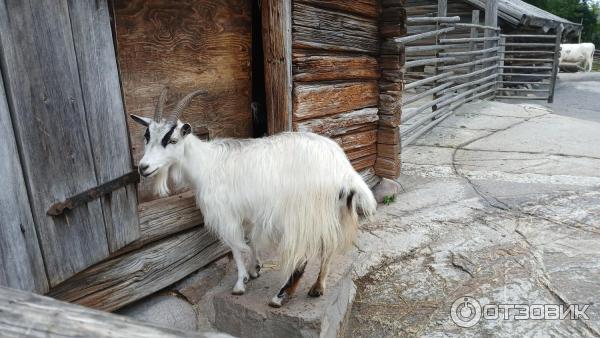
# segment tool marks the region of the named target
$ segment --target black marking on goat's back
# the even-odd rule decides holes
[[[171,128],[165,135],[161,141],[162,146],[165,147],[168,145],[172,135],[176,127],[176,125],[173,125]]]
[[[346,205],[348,209],[352,209],[352,201],[355,194],[355,192],[354,190],[350,190],[350,192],[347,198]]]

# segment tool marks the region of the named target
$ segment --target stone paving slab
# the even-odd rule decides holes
[[[271,268],[275,262],[267,260],[259,278],[251,281],[246,285],[246,294],[239,296],[231,295],[231,288],[237,276],[233,268],[221,284],[221,291],[216,294],[212,300],[214,308],[214,326],[218,329],[236,336],[244,337],[336,337],[344,333],[346,320],[351,308],[355,293],[355,287],[351,277],[352,261],[349,256],[337,256],[332,263],[330,273],[327,280],[327,288],[324,295],[318,298],[308,297],[307,293],[318,274],[318,262],[309,262],[306,271],[294,296],[281,308],[273,308],[268,306],[268,302],[277,292],[282,284],[277,270]]]
[[[468,125],[462,118],[448,119],[444,126],[435,128],[402,154],[402,175],[398,181],[404,189],[393,204],[379,208],[375,221],[363,226],[359,239],[360,252],[355,253],[355,279],[357,290],[347,337],[474,337],[487,336],[502,337],[529,336],[600,337],[600,215],[599,124],[556,115],[544,108],[492,102],[479,102],[463,106],[459,112],[470,119]],[[451,317],[452,305],[464,303],[465,297],[471,297],[479,304],[587,306],[586,314],[590,319],[516,320],[514,310],[509,318],[481,319],[471,327],[460,327]],[[517,118],[503,129],[478,130],[491,116]]]

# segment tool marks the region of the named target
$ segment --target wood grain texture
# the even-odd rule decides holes
[[[291,71],[292,39],[291,35],[292,19],[291,0],[263,0],[261,4],[261,22],[262,26],[265,78],[268,132],[272,135],[279,132],[291,130],[291,106],[292,78]]]
[[[130,172],[133,168],[130,151],[127,126],[122,100],[107,0],[69,0],[69,14],[73,35],[88,129],[98,184],[110,181]],[[137,203],[136,186],[132,184],[104,196],[101,200],[106,226],[106,231],[110,253],[114,252],[129,243],[137,239],[140,235],[137,212]]]
[[[195,198],[193,192],[189,191],[184,193],[143,203],[138,206],[140,229],[140,238],[118,251],[116,255],[122,254],[139,248],[147,244],[161,239],[171,235],[203,224],[203,218],[201,212],[196,206]]]
[[[359,158],[356,159],[351,161],[351,163],[353,167],[356,171],[360,171],[374,166],[376,162],[376,155],[374,154],[372,155],[371,155]]]
[[[378,131],[377,139],[377,143],[386,144],[399,144],[400,142],[400,136],[399,129],[398,127],[392,128],[383,126],[379,126]]]
[[[375,163],[375,171],[378,176],[392,178],[397,178],[400,174],[401,164],[399,156],[393,159],[379,156],[378,156]]]
[[[365,147],[376,143],[377,139],[377,129],[369,130],[351,134],[347,134],[335,139],[341,146],[344,151],[348,153],[359,148]]]
[[[161,289],[179,280],[225,254],[229,250],[204,228],[196,228],[186,231],[153,243],[138,250],[100,263],[78,274],[50,291],[49,295],[55,298],[106,311],[112,311]]]
[[[51,204],[98,185],[91,148],[85,107],[83,99],[67,1],[32,1],[10,0],[0,3],[0,35],[3,58],[3,72],[5,87],[11,103],[12,116],[28,188],[33,217],[36,224],[50,284],[55,285],[79,271],[108,256],[108,247],[101,202],[97,200],[57,217],[46,216],[46,210]]]
[[[295,0],[295,2],[306,4],[322,8],[335,10],[336,11],[350,13],[370,18],[377,18],[378,14],[378,7],[377,0],[355,0],[351,1],[343,0]]]
[[[377,104],[379,90],[376,81],[367,81],[365,82],[349,82],[333,84],[298,84],[294,87],[293,94],[293,116],[295,120],[301,120],[357,110],[362,108],[376,106]]]
[[[158,327],[146,322],[139,322],[124,316],[115,315],[101,311],[94,310],[84,307],[55,300],[51,298],[0,286],[0,331],[3,337],[19,337],[50,338],[59,337],[64,338],[69,337],[158,338],[195,337],[210,337],[210,335],[199,332],[190,332]]]
[[[363,157],[371,155],[375,155],[377,152],[377,145],[374,143],[369,145],[355,149],[346,153],[348,159],[352,161]]]
[[[354,111],[321,118],[317,118],[294,123],[294,130],[297,131],[312,132],[330,137],[337,136],[353,132],[366,126],[368,126],[376,122],[379,118],[377,112],[377,108],[366,108]]]
[[[182,119],[191,124],[193,128],[208,127],[211,137],[248,137],[252,136],[251,97],[251,2],[244,0],[183,0],[179,1],[155,0],[114,0],[114,9],[117,52],[127,113],[151,116],[160,91],[166,84],[171,87],[168,106],[187,93],[198,88],[205,89],[210,93],[194,100],[182,115]],[[143,153],[143,134],[145,129],[129,119],[129,126],[134,162],[138,162]],[[151,192],[148,184],[139,184],[139,202],[157,199]]]
[[[404,91],[405,75],[404,67],[406,58],[405,47],[392,41],[394,36],[405,36],[408,31],[406,25],[407,8],[415,7],[413,3],[406,6],[406,2],[401,0],[381,0],[380,35],[381,41],[379,61],[381,69],[381,78],[379,84],[379,110],[380,118],[378,122],[377,147],[377,158],[375,164],[375,173],[379,176],[394,179],[398,177],[400,170],[399,152],[400,144],[399,126],[401,121],[402,105],[402,92]],[[417,34],[424,30],[432,28],[423,26],[417,27],[412,26],[410,34]]]
[[[317,55],[295,54],[293,57],[292,69],[294,81],[302,82],[319,81],[346,80],[373,80],[379,78],[379,72],[377,60],[373,57],[365,56],[324,55]]]
[[[377,146],[377,152],[378,156],[388,158],[394,159],[398,157],[398,155],[400,152],[400,144],[388,144],[378,143]]]
[[[7,102],[1,73],[0,75],[0,133],[3,139],[0,145],[0,184],[0,285],[34,292],[43,293],[48,290],[48,284],[44,268],[42,256],[34,224],[22,170],[17,150],[9,109]]]
[[[378,52],[378,30],[377,21],[370,19],[366,19],[355,15],[323,9],[301,3],[293,2],[293,25],[292,29],[293,43],[293,48],[302,48],[317,49],[333,51],[340,51],[361,52],[376,55]]]

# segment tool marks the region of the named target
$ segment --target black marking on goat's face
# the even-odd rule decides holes
[[[171,138],[174,131],[177,126],[177,125],[174,124],[170,129],[164,136],[161,141],[161,145],[164,147],[165,147],[170,143],[172,142]],[[175,143],[177,142],[175,139],[173,143]]]
[[[147,128],[144,135],[146,142],[147,145],[150,139],[150,132],[149,128]]]

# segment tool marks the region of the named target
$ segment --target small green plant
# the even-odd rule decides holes
[[[390,195],[392,196],[385,196],[383,200],[383,203],[386,205],[388,205],[394,202],[395,200],[395,195]]]

